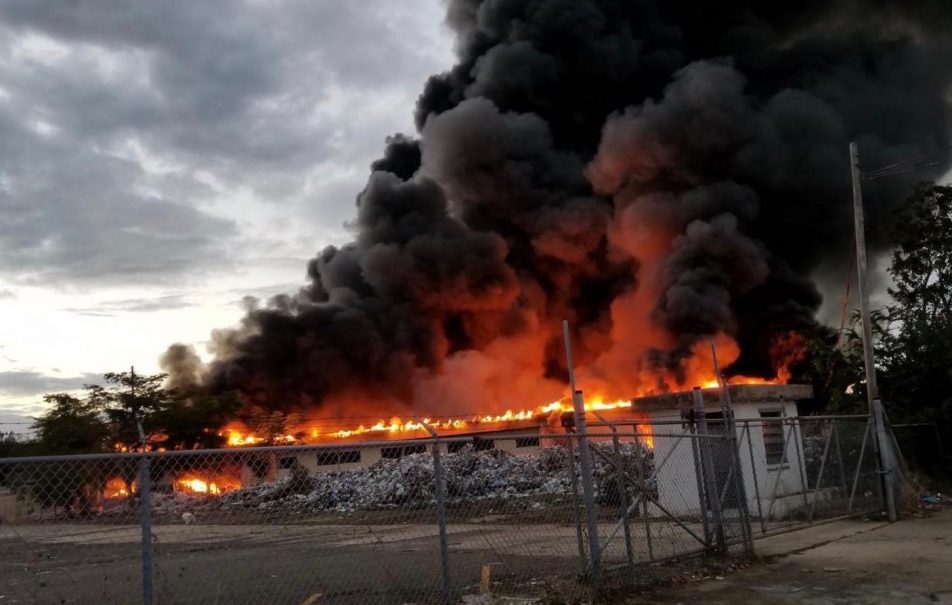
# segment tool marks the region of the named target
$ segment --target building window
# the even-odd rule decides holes
[[[781,411],[761,411],[760,416],[764,421],[762,425],[766,464],[770,465],[781,464],[787,462],[786,453],[786,447],[784,439],[784,426],[780,420],[781,416]]]
[[[470,443],[465,441],[455,441],[447,443],[447,449],[448,453],[455,453],[459,452],[465,448]]]
[[[522,438],[516,438],[515,443],[516,448],[540,447],[540,437],[524,437]]]
[[[346,451],[341,451],[319,452],[317,455],[317,465],[322,466],[326,466],[351,463],[359,463],[361,460],[361,454],[360,450],[350,450]]]
[[[360,450],[350,450],[348,451],[342,451],[338,453],[339,457],[340,464],[353,463],[359,463],[361,460],[361,454]]]
[[[297,464],[297,458],[294,456],[287,456],[285,457],[280,457],[277,462],[277,467],[280,469],[293,469]]]
[[[426,447],[423,443],[418,445],[394,446],[381,448],[381,457],[387,459],[397,459],[411,454],[424,453],[426,452]]]
[[[491,450],[495,448],[494,444],[494,440],[475,437],[473,441],[473,446],[476,451],[484,451]]]

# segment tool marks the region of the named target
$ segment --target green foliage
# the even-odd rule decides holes
[[[34,428],[37,433],[37,448],[45,454],[76,454],[108,451],[110,444],[110,429],[102,410],[97,403],[88,399],[81,399],[65,393],[45,395],[44,402],[53,406],[44,414],[35,420]]]
[[[119,449],[137,450],[162,448],[169,449],[185,449],[221,447],[225,440],[218,434],[220,428],[237,413],[240,404],[236,397],[229,395],[219,397],[197,392],[187,392],[165,388],[165,374],[147,375],[122,372],[104,374],[104,384],[85,385],[83,397],[62,393],[44,396],[44,401],[53,406],[35,420],[34,427],[37,435],[31,454],[76,454],[112,451]],[[142,431],[143,441],[139,432],[140,424]]]
[[[887,309],[880,322],[881,329],[877,352],[878,363],[881,367],[880,391],[884,402],[894,422],[938,422],[948,428],[952,423],[952,187],[921,186],[896,213],[892,234],[896,246],[890,270],[895,285],[889,291],[895,303]]]
[[[791,367],[791,383],[812,384],[815,394],[814,407],[807,412],[838,413],[843,414],[864,413],[866,406],[862,346],[862,342],[857,330],[858,325],[855,320],[841,335],[829,327],[819,326],[812,331],[801,333],[807,350],[800,362]]]

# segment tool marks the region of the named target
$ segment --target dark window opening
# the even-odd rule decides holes
[[[341,464],[350,463],[359,463],[361,460],[361,454],[360,450],[352,450],[346,451],[339,452],[339,459]]]
[[[352,463],[359,463],[361,460],[361,454],[360,450],[350,450],[346,451],[319,452],[317,455],[317,465],[324,466]]]
[[[784,426],[781,421],[773,420],[781,418],[781,411],[760,411],[761,418],[765,420],[762,425],[766,464],[781,464],[787,462],[784,435]]]
[[[455,453],[459,452],[465,448],[469,443],[465,441],[456,441],[447,443],[447,449],[448,453]]]
[[[291,456],[283,457],[278,459],[277,465],[279,469],[291,469],[298,465],[297,457]]]
[[[483,439],[476,437],[473,441],[473,446],[476,451],[485,451],[495,449],[494,440],[490,439]]]
[[[417,445],[393,446],[381,448],[381,457],[387,459],[397,459],[411,454],[426,453],[426,444],[419,444]]]
[[[524,437],[522,438],[516,438],[515,443],[516,448],[540,447],[540,437]]]

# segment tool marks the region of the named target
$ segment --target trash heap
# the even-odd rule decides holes
[[[430,453],[416,453],[397,459],[384,459],[367,468],[336,472],[318,472],[310,475],[300,468],[289,477],[280,481],[228,492],[221,496],[220,507],[230,510],[251,508],[282,513],[331,511],[344,512],[363,510],[398,509],[428,506],[435,502],[433,460]],[[515,455],[497,449],[478,451],[469,446],[442,457],[447,501],[451,503],[486,500],[507,500],[568,494],[572,481],[566,448],[549,446],[536,455]],[[611,444],[592,444],[596,485],[605,491],[611,490],[618,472],[609,461],[616,459]],[[644,472],[651,464],[651,450],[637,444],[621,444],[620,453],[623,467],[629,472]]]

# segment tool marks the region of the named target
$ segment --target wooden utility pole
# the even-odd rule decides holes
[[[882,484],[888,516],[891,521],[896,520],[896,511],[894,487],[895,482],[894,469],[889,440],[886,432],[883,409],[879,394],[875,365],[872,332],[867,285],[867,258],[862,187],[862,176],[859,157],[858,145],[855,141],[850,143],[850,159],[852,179],[855,241],[856,245],[857,273],[861,317],[863,330],[863,343],[868,405],[869,412],[873,420],[876,437],[873,442],[879,459],[879,465],[883,475]]]

